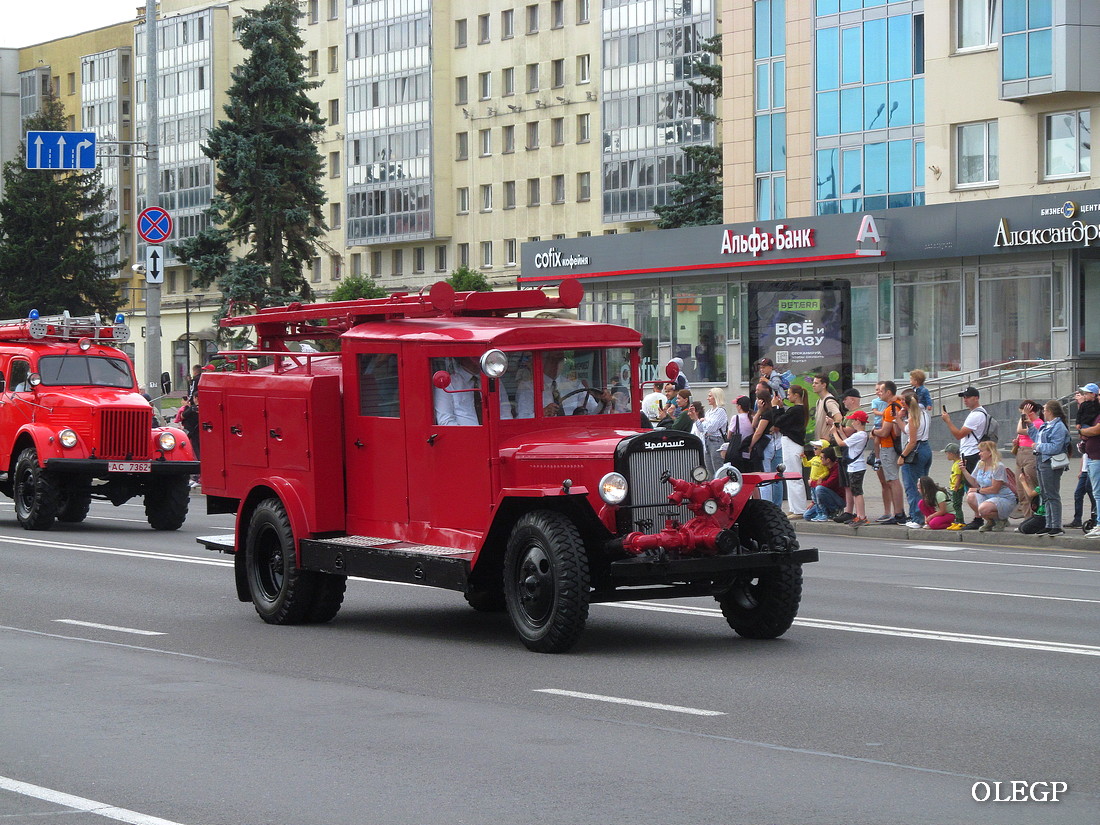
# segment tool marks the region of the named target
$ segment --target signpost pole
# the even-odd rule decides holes
[[[146,50],[146,139],[148,147],[146,170],[146,207],[159,207],[159,97],[157,62],[156,0],[146,0],[145,20]],[[162,370],[161,333],[161,283],[149,281],[150,275],[146,271],[146,342],[145,375],[147,391],[152,395],[158,395]]]

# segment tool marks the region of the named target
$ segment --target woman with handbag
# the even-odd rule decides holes
[[[1043,417],[1046,423],[1039,426],[1039,415],[1033,410],[1029,415],[1028,435],[1033,440],[1037,474],[1046,520],[1046,535],[1054,536],[1063,535],[1060,490],[1061,475],[1069,468],[1069,433],[1064,410],[1059,400],[1049,400],[1043,407]]]

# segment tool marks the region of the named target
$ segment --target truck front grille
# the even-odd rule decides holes
[[[146,459],[150,457],[151,443],[152,410],[125,410],[103,409],[101,413],[101,428],[98,457],[108,459]]]
[[[629,498],[619,512],[619,528],[621,532],[657,533],[664,528],[666,519],[675,518],[682,524],[693,516],[686,506],[674,506],[667,501],[672,489],[665,479],[672,477],[690,480],[692,470],[703,464],[702,444],[697,437],[679,432],[672,433],[653,431],[625,441],[620,448],[616,463],[629,482]]]

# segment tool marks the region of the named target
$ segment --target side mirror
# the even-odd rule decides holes
[[[437,388],[445,390],[451,385],[451,377],[450,373],[444,370],[439,370],[434,373],[432,377],[432,383]]]
[[[162,394],[166,395],[171,392],[172,386],[171,376],[169,372],[162,372],[160,379],[160,383]]]

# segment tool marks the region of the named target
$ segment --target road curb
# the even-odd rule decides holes
[[[811,535],[856,536],[866,538],[897,539],[927,543],[960,544],[974,545],[983,544],[1020,547],[1030,549],[1065,549],[1100,552],[1100,538],[1086,538],[1082,531],[1067,531],[1064,536],[1055,537],[1015,533],[1013,525],[1000,532],[981,533],[975,530],[950,531],[943,530],[914,529],[903,526],[869,524],[854,528],[847,525],[833,522],[807,522],[803,520],[791,521],[797,533]]]

